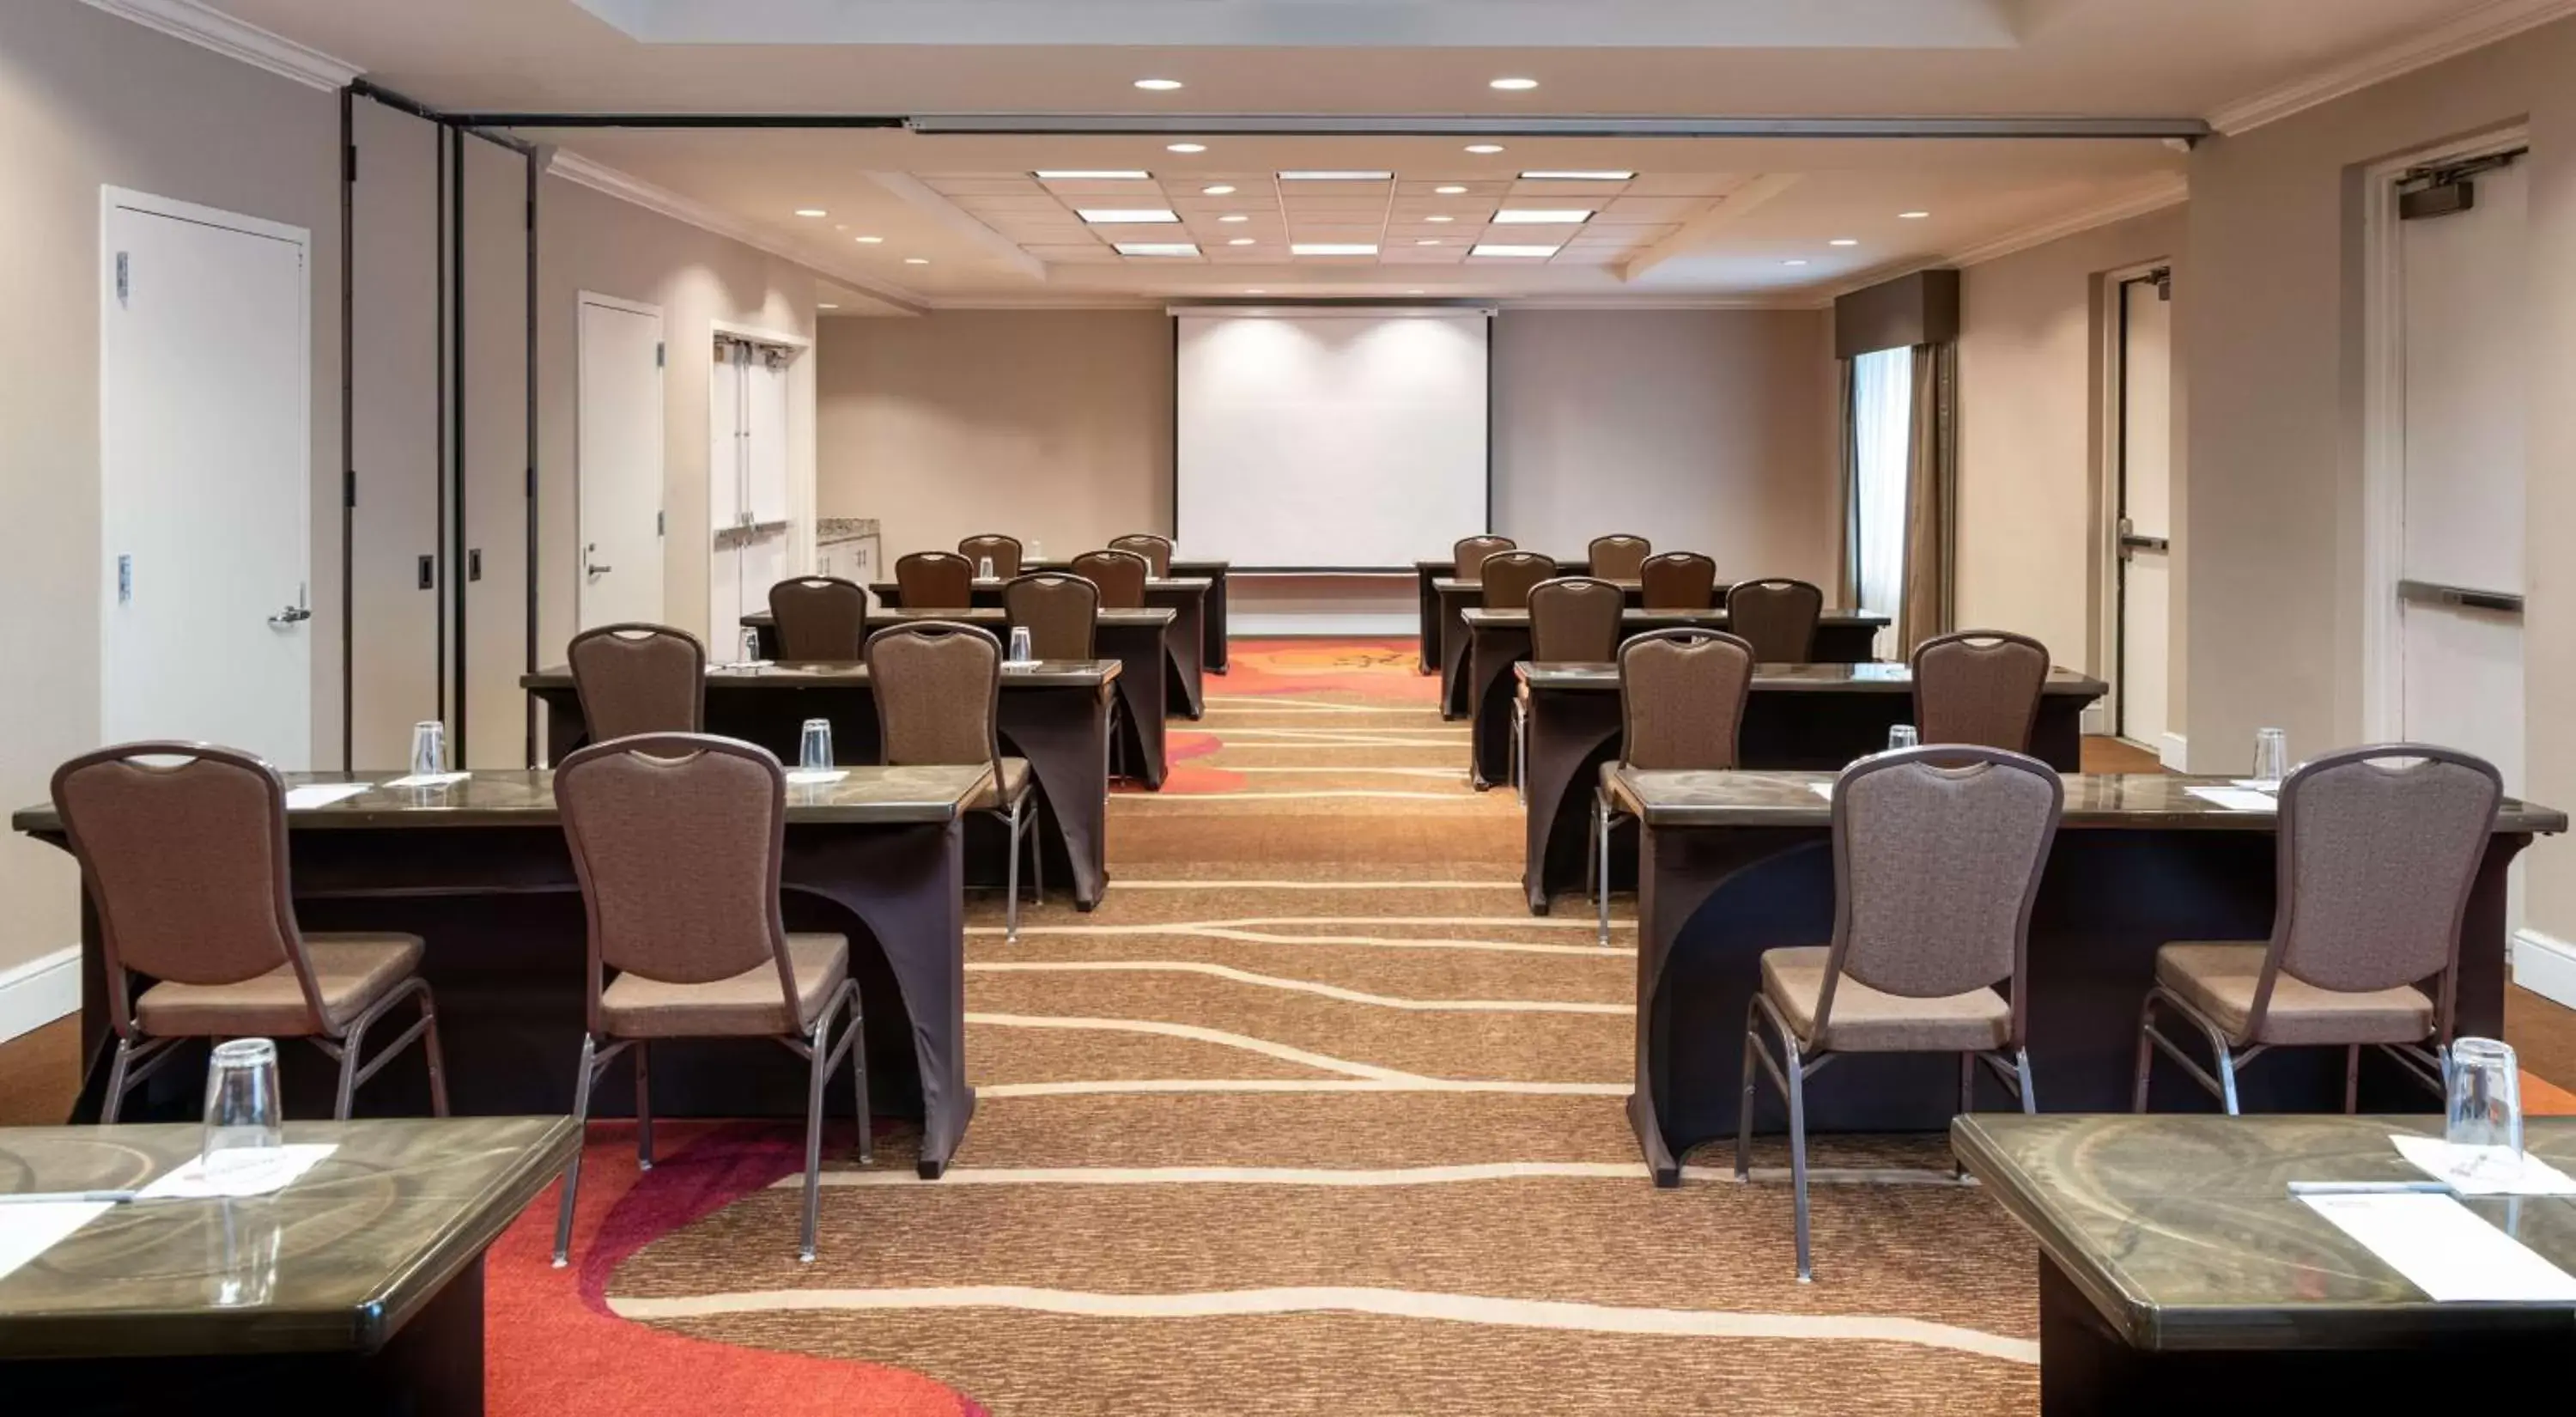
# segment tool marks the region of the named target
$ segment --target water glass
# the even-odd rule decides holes
[[[215,1213],[205,1227],[207,1274],[212,1286],[211,1301],[218,1307],[259,1307],[273,1301],[282,1249],[282,1225],[275,1204],[263,1199],[227,1199],[214,1202]]]
[[[2453,1041],[2445,1060],[2447,1098],[2445,1139],[2454,1147],[2478,1148],[2486,1159],[2518,1167],[2523,1147],[2522,1115],[2519,1100],[2519,1067],[2514,1048],[2502,1041],[2464,1036]]]
[[[416,723],[413,731],[410,764],[411,774],[417,776],[441,775],[445,773],[445,729],[442,721],[432,720]]]
[[[1916,726],[1911,724],[1897,724],[1890,727],[1887,742],[1887,751],[1894,752],[1913,748],[1919,745],[1919,732]]]
[[[757,663],[761,660],[759,631],[753,627],[747,626],[742,628],[738,663],[748,665]]]
[[[995,578],[996,574],[995,564],[991,556],[979,557],[977,572],[977,578],[984,580],[990,580]]]
[[[1033,644],[1029,627],[1023,625],[1011,627],[1008,654],[1009,661],[1017,663],[1025,663],[1034,660]]]
[[[826,719],[816,718],[803,721],[800,746],[800,769],[811,772],[830,771],[834,766],[834,758],[831,723]]]
[[[2267,788],[2277,788],[2288,773],[2288,759],[2285,730],[2277,728],[2260,728],[2258,732],[2251,778]]]
[[[218,1186],[250,1180],[280,1159],[283,1142],[277,1051],[273,1042],[262,1037],[226,1041],[213,1048],[208,1067],[201,1160],[206,1177]]]

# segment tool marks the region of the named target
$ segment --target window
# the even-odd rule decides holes
[[[1854,427],[1855,473],[1853,530],[1860,608],[1894,617],[1900,612],[1904,589],[1912,393],[1913,350],[1900,347],[1862,355],[1854,361]]]

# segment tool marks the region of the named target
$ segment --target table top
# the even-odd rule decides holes
[[[902,624],[932,621],[972,624],[987,627],[1008,625],[1007,611],[993,607],[978,607],[973,609],[940,611],[876,609],[870,611],[865,620],[870,629]],[[1145,626],[1168,628],[1176,621],[1178,612],[1168,606],[1137,609],[1103,609],[1097,612],[1097,624],[1104,627]],[[768,628],[774,623],[771,613],[763,609],[740,616],[740,625],[749,628]]]
[[[443,787],[399,788],[378,785],[328,805],[288,808],[290,830],[385,828],[525,827],[558,824],[551,770],[475,770],[469,778]],[[856,766],[838,769],[846,775],[831,783],[787,786],[788,824],[898,824],[952,821],[991,773],[987,765],[958,766]],[[51,802],[21,808],[10,818],[13,831],[60,834],[62,824]],[[289,786],[385,782],[403,775],[397,770],[374,773],[285,773]]]
[[[1756,691],[1911,693],[1913,682],[1910,664],[1875,662],[1866,664],[1756,664],[1751,687]],[[1619,688],[1619,668],[1611,663],[1523,662],[1516,667],[1520,676],[1534,690],[1614,692]],[[2091,699],[2108,694],[2105,682],[2073,670],[2052,667],[2043,685],[2042,693]]]
[[[1955,1118],[1950,1136],[1963,1163],[2034,1238],[2130,1345],[2144,1349],[2283,1347],[2355,1348],[2494,1319],[2496,1304],[2438,1304],[2287,1191],[2289,1181],[2421,1181],[2387,1139],[2393,1133],[2440,1134],[2438,1117],[1978,1114]],[[2465,1205],[2562,1268],[2576,1269],[2576,1200],[2465,1201]],[[2526,1121],[2526,1147],[2565,1170],[2576,1166],[2576,1118],[2534,1118]]]
[[[1723,609],[1704,611],[1649,610],[1629,607],[1621,612],[1624,625],[1634,627],[1724,626],[1732,621],[1729,612]],[[1527,629],[1530,616],[1527,610],[1494,610],[1469,607],[1458,612],[1462,621],[1471,628]],[[1891,622],[1885,613],[1827,608],[1819,614],[1819,626],[1857,626],[1882,627]]]
[[[1462,594],[1468,592],[1482,592],[1483,581],[1466,581],[1450,577],[1438,577],[1433,580],[1434,590],[1446,594]],[[1602,578],[1592,577],[1584,572],[1563,570],[1560,564],[1560,578],[1600,579],[1626,592],[1642,592],[1642,581],[1638,579]],[[1722,581],[1717,583],[1715,589],[1722,596],[1729,585]]]
[[[1835,774],[1822,772],[1645,770],[1621,768],[1616,778],[1621,805],[1652,827],[1831,827],[1831,805],[1813,787],[1835,781]],[[2189,787],[2227,787],[2229,779],[2162,774],[2060,774],[2065,785],[2064,828],[2103,828],[2273,831],[2277,820],[2274,812],[2233,810],[2189,794]],[[2506,833],[2562,833],[2568,828],[2566,813],[2508,798],[2501,806],[2496,831]]]
[[[339,1149],[275,1195],[250,1199],[141,1201],[111,1208],[0,1281],[0,1356],[18,1358],[373,1351],[480,1254],[561,1171],[577,1142],[569,1117],[525,1117],[288,1122],[288,1143],[335,1143]],[[0,1193],[136,1188],[198,1155],[203,1129],[195,1124],[0,1129]]]
[[[1168,563],[1175,575],[1202,576],[1212,579],[1223,577],[1230,569],[1231,561],[1223,559],[1196,559],[1175,555]],[[1021,563],[1024,573],[1039,570],[1065,570],[1071,567],[1071,559],[1024,557]]]
[[[868,686],[871,677],[863,661],[764,661],[752,666],[709,665],[706,682],[710,692]],[[1124,667],[1119,660],[1028,661],[1025,668],[1006,665],[1001,680],[1003,689],[1096,687],[1116,679]],[[522,675],[520,687],[533,691],[571,691],[576,687],[569,667],[559,665]]]
[[[1162,591],[1171,593],[1204,592],[1214,583],[1210,577],[1149,577],[1144,584],[1148,592]],[[997,592],[1009,584],[1010,577],[977,577],[971,582],[978,591]],[[881,580],[869,583],[869,589],[881,599],[891,594],[901,596],[899,581]]]

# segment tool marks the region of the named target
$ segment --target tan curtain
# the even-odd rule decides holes
[[[1839,358],[1839,428],[1840,486],[1843,509],[1843,523],[1838,572],[1837,605],[1847,607],[1859,605],[1860,499],[1858,493],[1858,458],[1856,428],[1856,367],[1853,358]]]
[[[1920,345],[1913,349],[1912,412],[1907,494],[1908,516],[1903,598],[1895,629],[1898,654],[1907,657],[1919,643],[1953,628],[1952,533],[1955,490],[1955,345]],[[1846,460],[1850,461],[1850,365],[1845,362]],[[1846,551],[1846,566],[1852,564],[1853,552]],[[1850,471],[1846,472],[1846,488],[1852,485]]]

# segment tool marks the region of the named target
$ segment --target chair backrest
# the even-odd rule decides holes
[[[958,554],[966,559],[970,565],[979,567],[982,560],[989,559],[993,562],[995,576],[1005,580],[1021,575],[1024,545],[1016,538],[1003,534],[983,534],[966,538],[958,544]]]
[[[2027,753],[2052,659],[2045,645],[2029,636],[1997,631],[1965,631],[1930,638],[1917,647],[1911,659],[1915,721],[1923,743],[1979,745]]]
[[[1641,583],[1642,608],[1653,610],[1702,611],[1714,609],[1716,601],[1716,566],[1713,560],[1697,553],[1669,552],[1650,556],[1640,564],[1637,575]]]
[[[1516,543],[1510,538],[1492,535],[1477,535],[1458,540],[1453,549],[1455,579],[1468,583],[1480,582],[1483,562],[1492,555],[1516,549]]]
[[[1033,656],[1043,660],[1089,660],[1093,658],[1100,597],[1099,586],[1082,576],[1058,572],[1041,572],[1016,577],[1004,586],[1003,599],[1009,626],[1029,629]]]
[[[1102,550],[1089,552],[1076,557],[1070,567],[1073,574],[1092,581],[1099,588],[1101,609],[1143,609],[1145,586],[1151,570],[1144,558],[1130,551]]]
[[[786,958],[780,887],[785,818],[785,780],[778,759],[757,745],[706,735],[655,734],[593,744],[566,758],[555,772],[554,792],[588,916],[588,1026],[597,1032],[606,968],[665,983],[700,984],[728,978],[773,961],[792,1018],[796,991]]]
[[[1625,598],[1619,587],[1602,578],[1566,577],[1546,580],[1527,592],[1533,661],[1603,663],[1616,658]]]
[[[1647,633],[1628,639],[1618,650],[1623,728],[1622,764],[1650,770],[1731,770],[1738,765],[1738,739],[1756,661],[1752,648],[1736,635],[1704,628],[1684,627]]]
[[[1823,601],[1822,590],[1811,583],[1786,578],[1771,578],[1736,584],[1729,592],[1726,602],[1730,630],[1753,645],[1759,660],[1766,663],[1805,663],[1810,660]]]
[[[112,1023],[123,1034],[132,1024],[126,971],[197,986],[233,984],[292,964],[316,1032],[324,1031],[319,996],[296,922],[290,887],[283,783],[272,767],[250,754],[191,742],[138,742],[104,748],[65,762],[52,777],[51,794],[98,921]],[[175,766],[136,761],[177,757]]]
[[[955,552],[925,551],[906,554],[895,563],[896,578],[904,609],[911,611],[954,611],[972,608],[976,563]]]
[[[1642,564],[1653,553],[1650,541],[1643,537],[1627,534],[1609,534],[1592,539],[1588,547],[1590,574],[1601,579],[1624,581],[1639,579]]]
[[[2053,770],[2028,756],[1994,749],[1929,746],[1868,757],[1845,771],[1835,786],[1832,810],[1837,894],[1827,982],[1817,1007],[1817,1044],[1831,1048],[1831,1000],[1844,975],[1885,993],[1914,998],[1944,997],[2019,979],[2025,962],[2030,916],[2063,810],[2063,782]],[[2027,990],[2014,984],[2008,1047],[2026,1039]]]
[[[2334,752],[2301,767],[2284,782],[2279,797],[2278,880],[2273,938],[2248,1021],[2249,1033],[2259,1039],[2277,971],[2283,970],[2317,987],[2348,992],[2372,991],[2417,983],[2441,974],[2437,1020],[2447,1042],[2455,990],[2452,976],[2466,904],[2486,854],[2504,791],[2494,765],[2456,750],[2417,744],[2390,744]]]
[[[1126,551],[1140,556],[1146,560],[1151,577],[1161,579],[1169,577],[1174,544],[1169,539],[1156,534],[1138,533],[1114,537],[1107,543],[1108,549]]]
[[[1490,610],[1522,610],[1527,608],[1529,592],[1538,584],[1555,576],[1556,568],[1553,559],[1536,552],[1512,550],[1498,552],[1485,558],[1483,565],[1483,608]]]
[[[591,742],[644,733],[704,731],[706,652],[697,638],[675,628],[639,623],[601,626],[576,635],[568,645],[567,658]]]
[[[790,661],[844,661],[856,658],[865,633],[867,593],[855,583],[838,577],[810,576],[778,582],[768,592],[779,658]]]
[[[867,640],[865,656],[880,723],[882,761],[888,766],[988,765],[999,771],[998,699],[1003,648],[992,634],[976,626],[931,621],[910,623],[878,631]]]

